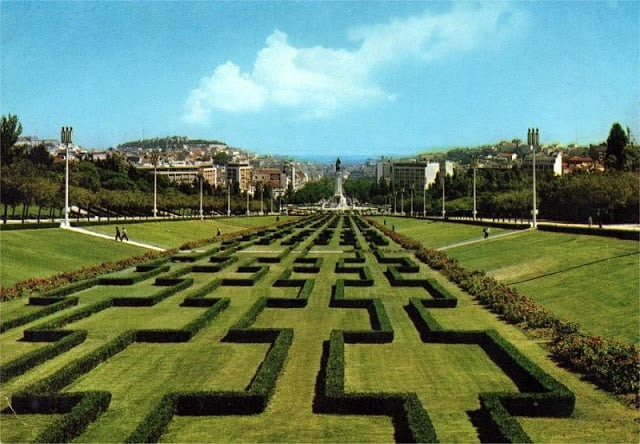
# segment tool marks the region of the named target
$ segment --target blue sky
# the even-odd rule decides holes
[[[525,137],[528,126],[539,126],[541,142],[584,143],[605,141],[612,123],[618,121],[640,135],[640,1],[491,2],[358,1],[170,2],[14,2],[2,0],[0,4],[1,61],[0,106],[2,114],[18,114],[26,134],[57,139],[61,125],[74,126],[74,142],[96,150],[139,138],[172,135],[217,139],[255,152],[294,155],[405,155],[452,146],[470,146]]]

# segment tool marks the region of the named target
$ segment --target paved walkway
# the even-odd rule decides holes
[[[72,227],[63,227],[61,228],[79,233],[96,237],[113,240],[115,243],[114,236],[109,235],[88,230],[84,228],[70,226]],[[130,240],[128,241],[121,241],[123,242],[132,245],[157,251],[166,251],[166,249],[152,245]]]
[[[504,237],[523,233],[531,230],[534,228],[526,228],[528,229],[510,231],[503,233],[495,235],[490,235],[488,239],[482,238],[474,239],[455,243],[443,246],[436,249],[437,250],[444,250],[457,247],[481,242],[485,242]]]

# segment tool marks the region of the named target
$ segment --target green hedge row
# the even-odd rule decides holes
[[[41,297],[46,298],[58,298],[67,296],[73,293],[78,292],[92,287],[99,284],[99,278],[95,277],[70,283],[52,290],[47,291],[41,294]]]
[[[65,325],[88,317],[112,306],[112,300],[108,299],[82,308],[53,320],[33,327],[23,332],[23,340],[31,342],[55,342],[69,333],[58,329]]]
[[[78,297],[60,298],[35,298],[33,297],[29,299],[29,305],[47,305],[43,308],[17,318],[6,320],[0,322],[0,333],[28,323],[46,316],[53,313],[63,310],[69,307],[77,305],[78,301]]]
[[[98,278],[98,285],[116,285],[120,286],[131,285],[161,274],[161,273],[169,271],[170,267],[168,264],[150,268],[145,271],[135,271],[125,275],[115,276],[110,276]]]
[[[84,392],[81,396],[65,394],[58,394],[57,397],[64,398],[70,398],[74,405],[67,411],[61,412],[67,414],[55,419],[35,438],[34,442],[39,443],[46,443],[69,442],[78,436],[108,408],[112,395],[108,392]],[[56,411],[50,413],[62,413]],[[34,401],[32,398],[27,401]],[[77,401],[73,398],[78,398]]]
[[[340,279],[336,283],[332,290],[332,294],[329,307],[344,308],[367,309],[372,329],[370,330],[362,330],[344,331],[344,336],[347,342],[352,343],[385,343],[392,342],[394,337],[394,331],[383,304],[380,299],[346,299],[344,287],[347,286],[347,281]]]
[[[412,298],[407,308],[408,312],[424,342],[478,344],[485,352],[519,388],[520,393],[485,393],[480,395],[482,400],[489,400],[484,407],[495,406],[497,401],[501,408],[496,412],[487,412],[489,419],[502,418],[499,422],[491,425],[505,438],[514,434],[524,433],[512,416],[540,416],[563,417],[570,416],[573,411],[575,403],[575,396],[569,389],[547,373],[529,359],[495,331],[454,331],[444,330],[425,307],[422,300]],[[504,409],[509,414],[505,416],[500,409]]]
[[[293,280],[288,278],[282,279],[283,274],[279,279],[274,282],[273,286],[278,287],[299,287],[299,290],[295,298],[267,298],[267,306],[274,308],[298,308],[307,306],[308,300],[316,282],[312,279],[297,279]],[[288,273],[288,277],[292,273]]]
[[[152,306],[173,295],[193,285],[193,278],[176,279],[164,278],[157,278],[155,285],[160,286],[167,287],[150,296],[142,297],[114,297],[112,300],[114,306],[127,306],[131,307]]]
[[[211,299],[204,298],[209,294],[216,290],[222,283],[221,279],[216,279],[209,282],[203,286],[187,294],[181,305],[184,306],[192,306],[190,307],[199,306],[199,307],[206,306],[210,306]]]
[[[264,307],[263,303],[253,306],[243,317],[244,321],[235,325],[223,340],[232,341],[267,343],[272,344],[264,359],[257,370],[250,384],[245,391],[180,392],[166,394],[153,411],[141,422],[133,433],[127,438],[125,442],[140,442],[145,443],[158,441],[174,415],[204,415],[257,414],[264,411],[275,389],[277,379],[283,368],[288,352],[293,340],[293,329],[243,329],[246,322],[250,324]]]
[[[428,415],[415,393],[344,393],[344,369],[345,365],[344,352],[345,337],[343,331],[335,330],[331,333],[329,341],[325,343],[321,371],[319,377],[319,392],[314,403],[314,411],[320,413],[355,414],[384,414],[392,417],[395,429],[395,441],[400,442],[437,442],[436,432]]]
[[[294,247],[292,246],[287,248],[286,248],[276,256],[267,256],[259,257],[258,260],[259,263],[280,263],[283,258],[287,256]]]
[[[0,379],[4,384],[11,379],[22,374],[40,364],[59,355],[68,350],[85,341],[87,335],[87,331],[83,330],[81,331],[65,332],[66,334],[51,344],[41,348],[36,349],[0,366]]]
[[[538,224],[537,226],[539,231],[546,231],[566,233],[585,235],[589,235],[611,237],[625,240],[640,241],[640,231],[609,228],[603,229],[595,227],[590,228],[588,227],[582,227],[546,224]]]
[[[293,271],[303,273],[319,273],[323,262],[323,258],[297,258],[294,263]],[[301,265],[295,265],[297,264],[303,264]]]
[[[238,261],[238,256],[212,256],[210,259],[211,264],[195,265],[191,268],[191,272],[204,272],[211,273],[218,272],[230,266]]]
[[[222,278],[222,285],[231,286],[253,286],[257,282],[269,272],[269,267],[267,266],[256,267],[250,266],[246,266],[242,267],[238,267],[237,272],[240,273],[253,273],[247,278]]]
[[[210,306],[207,310],[187,325],[180,329],[160,329],[138,330],[135,333],[135,342],[141,342],[166,343],[173,342],[187,342],[199,331],[207,325],[221,312],[229,306],[230,298],[223,298],[221,299],[209,299]]]

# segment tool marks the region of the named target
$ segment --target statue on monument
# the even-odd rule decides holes
[[[336,172],[339,172],[341,168],[341,162],[339,158],[337,158],[335,165]]]

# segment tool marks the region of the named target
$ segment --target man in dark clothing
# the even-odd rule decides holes
[[[116,225],[116,228],[115,241],[122,240],[120,231],[118,227]]]

